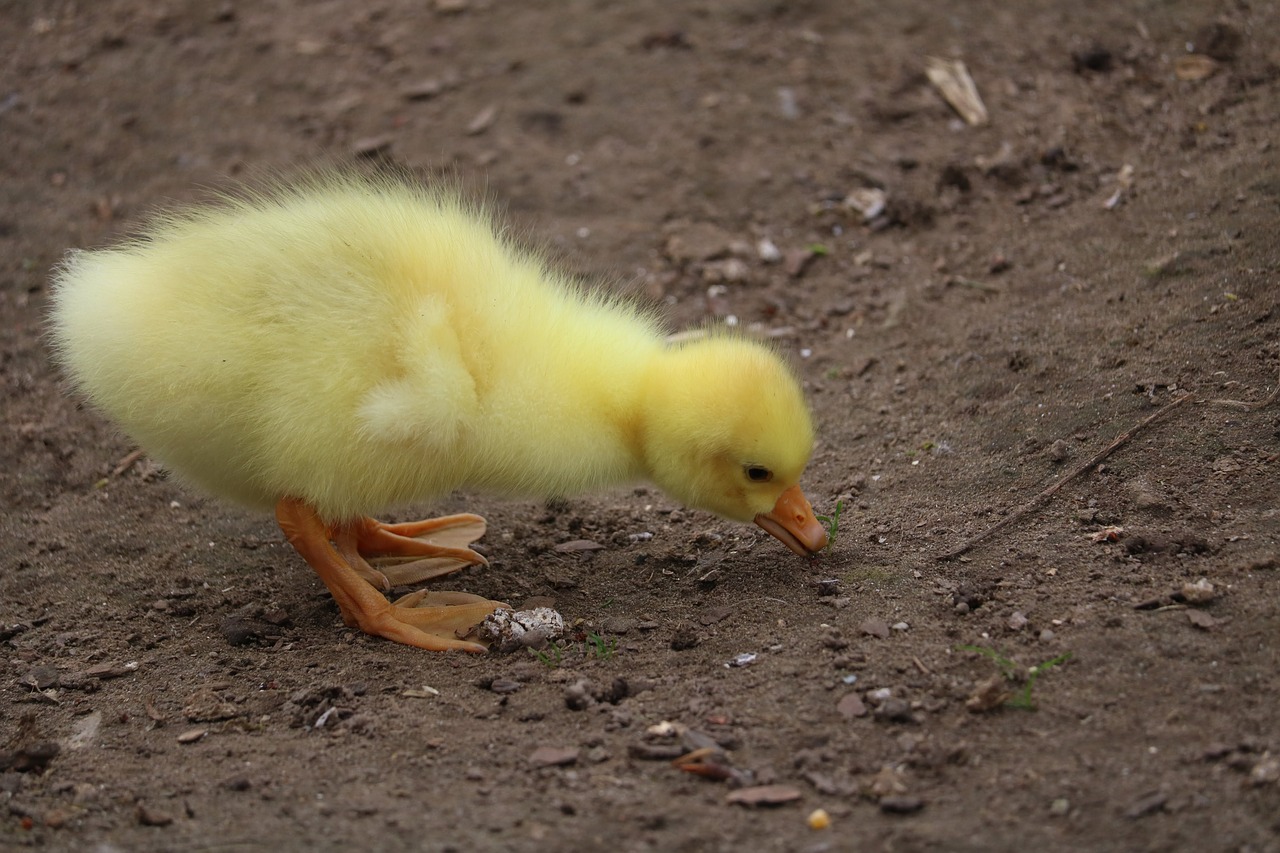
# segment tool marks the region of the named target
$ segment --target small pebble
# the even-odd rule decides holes
[[[783,257],[782,253],[773,241],[766,238],[759,241],[757,245],[757,252],[761,261],[768,264],[778,263]]]
[[[874,716],[878,721],[887,722],[912,722],[913,718],[911,706],[909,702],[903,699],[891,698],[886,700],[875,709]]]
[[[489,684],[489,689],[493,692],[502,695],[511,694],[517,692],[522,689],[523,685],[519,682],[508,678],[496,678]]]
[[[1267,753],[1254,765],[1249,774],[1249,783],[1254,786],[1271,785],[1280,781],[1280,759]]]
[[[840,700],[837,704],[837,710],[844,718],[856,718],[865,716],[867,713],[867,708],[860,696],[856,693],[849,693]]]
[[[881,811],[888,814],[910,814],[920,811],[924,805],[924,801],[918,797],[901,795],[882,797],[879,801],[879,806]]]
[[[144,826],[159,827],[164,827],[173,823],[173,818],[167,814],[150,809],[144,804],[137,804],[135,815],[138,823]]]
[[[1192,583],[1185,583],[1181,590],[1183,598],[1190,604],[1201,604],[1211,602],[1216,596],[1215,586],[1203,577]]]
[[[579,750],[575,747],[569,747],[563,748],[543,746],[536,749],[530,756],[529,760],[532,765],[539,767],[564,766],[575,764],[579,757]]]
[[[648,761],[672,761],[679,758],[688,752],[683,745],[676,743],[665,744],[653,743],[637,743],[628,746],[628,755],[633,759]]]

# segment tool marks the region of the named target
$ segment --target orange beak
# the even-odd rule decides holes
[[[811,505],[797,484],[785,490],[779,497],[773,510],[755,516],[755,523],[780,541],[799,556],[810,556],[825,548],[828,543],[827,531],[815,517]]]

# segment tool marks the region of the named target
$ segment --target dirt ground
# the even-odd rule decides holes
[[[1280,403],[1265,404],[1280,377],[1280,9],[1275,2],[895,2],[518,3],[507,0],[260,2],[9,0],[0,3],[0,379],[3,389],[0,555],[0,847],[81,850],[1280,850]],[[843,503],[834,547],[807,563],[758,531],[685,510],[644,486],[545,506],[466,494],[396,513],[400,520],[464,507],[488,516],[490,567],[451,577],[444,585],[515,603],[550,601],[576,625],[558,652],[441,656],[355,635],[270,519],[180,489],[99,416],[70,398],[41,338],[52,268],[68,248],[108,245],[160,208],[252,175],[364,158],[464,179],[571,272],[661,303],[674,332],[715,317],[773,335],[803,372],[821,437],[804,488],[824,515]],[[928,56],[963,60],[991,116],[967,125],[924,75]],[[714,744],[705,777],[673,767],[672,757]],[[1004,521],[962,556],[939,560]]]

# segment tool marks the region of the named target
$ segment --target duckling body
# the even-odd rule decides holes
[[[686,502],[747,522],[774,511],[783,492],[795,486],[812,450],[812,429],[798,384],[782,362],[764,346],[722,336],[676,348],[665,346],[653,318],[627,305],[583,290],[500,238],[487,218],[454,196],[387,180],[331,177],[161,219],[138,240],[116,248],[72,255],[57,275],[52,319],[56,349],[77,386],[155,458],[197,487],[250,506],[275,509],[285,531],[330,586],[349,621],[367,628],[351,611],[378,602],[351,584],[351,571],[385,605],[385,599],[364,581],[417,580],[484,560],[466,546],[485,529],[477,516],[456,516],[437,527],[393,530],[366,517],[390,506],[435,498],[462,487],[515,495],[560,496],[647,477]],[[435,639],[392,637],[432,648],[482,648],[450,638],[427,612],[453,623],[499,606],[498,602],[417,598],[416,629]],[[826,539],[795,487],[789,533],[769,530],[800,553],[819,549]],[[378,562],[413,566],[395,575],[372,568]],[[315,562],[334,562],[327,578]]]

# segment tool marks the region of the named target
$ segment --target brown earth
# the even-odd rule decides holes
[[[0,847],[90,850],[1280,850],[1280,520],[1277,503],[1280,404],[1248,408],[1215,400],[1265,401],[1280,374],[1280,156],[1280,12],[1275,2],[692,3],[270,2],[0,2],[0,296],[3,382],[0,739]],[[174,486],[105,421],[69,398],[41,340],[50,269],[68,249],[118,240],[154,209],[249,175],[362,156],[386,158],[423,175],[456,174],[503,205],[511,221],[574,272],[663,302],[673,331],[722,314],[774,334],[803,371],[821,435],[804,487],[822,513],[845,501],[834,548],[807,564],[761,533],[680,508],[644,487],[547,506],[462,495],[397,517],[465,507],[488,515],[490,567],[451,578],[448,586],[515,602],[548,597],[578,628],[558,654],[435,655],[354,634],[270,520]],[[923,75],[929,55],[964,60],[991,114],[988,125],[966,126]],[[715,742],[723,781],[680,771],[669,756]],[[999,654],[1014,680],[1044,661],[1026,709],[1004,703]],[[726,801],[731,792],[769,783],[799,799],[754,807]],[[936,559],[1005,519],[1008,523],[957,560]],[[882,189],[886,209],[869,221],[853,205]],[[1038,493],[1083,468],[1052,497],[1015,517]],[[605,546],[592,552],[556,548],[578,539]],[[807,826],[815,808],[830,813],[828,829]]]

